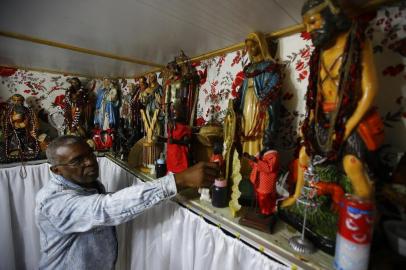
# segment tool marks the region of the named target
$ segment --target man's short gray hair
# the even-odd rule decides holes
[[[59,162],[56,153],[56,151],[59,147],[64,146],[75,144],[82,144],[86,142],[80,137],[71,135],[65,135],[56,138],[53,140],[51,142],[48,146],[46,152],[46,154],[48,161],[51,165],[55,165]]]

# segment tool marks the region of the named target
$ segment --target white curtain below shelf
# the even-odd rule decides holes
[[[157,269],[173,270],[242,269],[289,269],[270,259],[239,241],[224,234],[220,229],[205,222],[202,218],[173,202],[167,201],[145,212],[132,221],[118,226],[119,256],[115,269]],[[27,176],[24,180],[20,175],[20,167],[6,168],[0,170],[0,269],[12,270],[17,269],[37,269],[40,258],[39,234],[34,222],[35,195],[39,190],[51,177],[48,164],[26,166]],[[141,184],[141,181],[108,159],[99,158],[100,178],[108,191],[113,192],[131,185]]]

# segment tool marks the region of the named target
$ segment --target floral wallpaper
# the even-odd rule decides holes
[[[40,72],[4,67],[0,67],[0,102],[6,102],[12,95],[17,93],[23,95],[26,100],[26,104],[32,108],[37,112],[42,109],[51,114],[59,110],[60,111],[62,107],[65,91],[69,88],[70,84],[66,81],[74,76],[70,76],[62,74],[52,74],[44,72]],[[79,77],[84,87],[92,91],[96,91],[102,84],[102,80],[82,77]],[[135,81],[132,79],[119,79],[119,85],[123,95],[128,94],[128,84]]]
[[[0,102],[5,102],[14,94],[20,94],[24,96],[26,100],[26,104],[33,108],[37,113],[42,107],[48,111],[58,106],[62,100],[65,90],[71,85],[66,81],[73,76],[69,76],[60,74],[54,74],[18,69],[0,67]],[[91,81],[87,78],[79,77],[85,87]]]
[[[406,151],[406,114],[406,71],[405,67],[406,63],[406,3],[403,1],[396,6],[386,7],[379,10],[375,19],[371,21],[366,31],[367,35],[371,38],[374,52],[374,56],[379,85],[379,92],[377,98],[377,105],[385,125],[385,151],[383,151],[383,160],[389,164],[395,163],[399,157],[397,153]]]
[[[366,32],[372,41],[379,85],[379,92],[376,104],[385,123],[386,149],[382,158],[389,163],[396,161],[398,152],[404,152],[406,148],[406,113],[405,109],[406,101],[406,19],[406,5],[403,1],[396,6],[385,7],[378,10],[376,18],[371,21]],[[282,155],[285,166],[292,157],[292,153],[297,144],[298,135],[298,128],[304,119],[304,100],[309,72],[308,64],[312,49],[310,37],[306,32],[278,39],[278,49],[275,59],[284,66],[284,77],[282,99],[281,125],[277,145]],[[200,80],[200,85],[196,124],[200,126],[210,121],[216,121],[221,122],[225,115],[228,100],[235,97],[242,79],[242,70],[249,60],[244,49],[206,60],[196,64]],[[61,74],[53,74],[0,67],[0,102],[5,102],[12,94],[17,93],[24,95],[28,104],[37,111],[41,108],[51,111],[57,109],[65,90],[69,85],[66,80],[69,76]],[[96,90],[102,81],[89,78],[80,78],[87,89]],[[123,96],[128,92],[128,84],[134,79],[121,79],[119,82]]]

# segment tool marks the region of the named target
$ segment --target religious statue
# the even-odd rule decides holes
[[[235,101],[236,111],[240,119],[237,125],[239,130],[238,134],[240,142],[239,149],[245,158],[241,162],[241,172],[244,179],[250,178],[253,184],[260,211],[253,211],[248,213],[239,220],[241,224],[257,228],[264,231],[271,232],[275,219],[273,215],[274,211],[274,207],[269,206],[272,204],[269,200],[276,198],[275,187],[269,183],[276,183],[278,169],[276,164],[266,172],[262,171],[263,164],[269,161],[270,155],[265,156],[273,147],[278,126],[278,119],[280,103],[280,96],[282,76],[281,71],[281,66],[272,59],[268,48],[268,44],[263,33],[255,32],[249,34],[245,41],[245,46],[249,56],[250,64],[245,67],[243,71],[244,75],[244,81],[239,91],[239,95]],[[268,200],[268,204],[263,203]]]
[[[156,107],[155,104],[155,96],[153,92],[153,89],[149,87],[149,85],[147,81],[147,78],[143,76],[138,79],[140,88],[140,92],[139,99],[143,107],[146,112],[146,116],[148,119],[152,118],[152,117],[155,112]]]
[[[3,126],[4,130],[5,149],[5,156],[7,161],[20,160],[26,160],[36,158],[39,153],[39,145],[37,137],[38,124],[36,116],[31,108],[25,106],[24,104],[25,100],[23,96],[19,94],[14,94],[10,99],[10,103],[3,118],[4,122]]]
[[[150,106],[145,109],[149,112],[148,115],[152,116],[156,109],[159,109],[157,123],[156,134],[163,135],[164,135],[165,118],[165,114],[164,95],[162,86],[158,83],[156,73],[153,73],[148,76],[149,88],[152,93],[153,97],[149,105]]]
[[[377,91],[377,83],[372,48],[364,33],[364,25],[361,21],[351,20],[333,0],[306,0],[303,5],[302,12],[304,24],[311,37],[314,47],[309,65],[310,69],[308,89],[305,97],[306,103],[305,119],[301,128],[303,143],[299,152],[297,171],[297,180],[293,194],[281,203],[280,215],[298,229],[303,227],[294,224],[301,219],[305,220],[307,211],[309,219],[306,226],[317,239],[320,248],[328,252],[334,252],[337,229],[337,210],[345,193],[353,194],[360,200],[369,200],[373,198],[374,189],[371,179],[373,168],[367,166],[371,155],[367,151],[377,150],[383,141],[383,125],[379,115],[373,104]],[[303,205],[311,205],[303,209]]]
[[[119,119],[119,93],[115,82],[107,78],[103,78],[103,84],[97,91],[96,108],[94,120],[94,124],[97,124],[101,130],[114,129],[118,125]]]
[[[133,123],[132,122],[132,118],[131,107],[132,100],[137,93],[139,89],[137,89],[137,86],[133,83],[129,83],[128,86],[128,91],[122,98],[122,105],[120,109],[120,116],[129,124]]]
[[[75,77],[68,80],[71,85],[65,92],[63,111],[64,109],[64,118],[65,134],[79,136],[83,137],[87,137],[87,134],[90,130],[90,120],[92,117],[92,105],[87,90],[83,89],[81,81]]]
[[[167,169],[169,172],[178,173],[184,170],[189,167],[189,148],[191,140],[191,129],[186,123],[186,117],[184,108],[181,104],[173,107],[171,113],[172,119],[169,120],[167,134],[168,132],[167,147]]]
[[[114,136],[114,132],[110,127],[106,130],[102,130],[97,123],[95,125],[92,131],[93,136],[92,138],[94,147],[96,151],[106,151],[111,149],[114,145],[114,139],[113,141]]]
[[[248,159],[252,169],[250,177],[250,180],[254,187],[256,198],[259,208],[259,212],[263,215],[270,215],[275,213],[277,209],[276,201],[277,197],[276,185],[278,177],[279,165],[279,155],[277,151],[273,150],[268,150],[263,153],[258,153],[255,157],[248,154],[244,152],[244,157]]]
[[[180,67],[175,60],[168,64],[164,73],[165,88],[165,112],[168,118],[171,118],[170,112],[173,111],[173,106],[177,106],[182,103],[182,96],[184,99],[184,93],[182,93],[181,82],[181,72]]]
[[[197,103],[198,91],[197,83],[199,80],[196,70],[191,64],[190,60],[183,52],[173,61],[169,63],[162,73],[164,78],[165,98],[166,116],[171,119],[170,112],[174,110],[171,108],[180,104],[185,105],[186,122],[189,126],[193,126],[194,117]]]
[[[239,189],[239,185],[242,179],[241,172],[240,173],[241,165],[240,160],[238,156],[238,152],[235,149],[235,141],[237,118],[236,114],[234,110],[234,102],[230,99],[228,103],[227,113],[224,119],[224,146],[223,155],[225,158],[225,178],[231,185],[231,199],[229,202],[229,206],[232,216],[236,218],[238,211],[242,208],[238,200],[241,194]]]
[[[303,20],[307,30],[310,34],[315,47],[310,62],[310,72],[309,83],[306,98],[306,116],[302,129],[304,144],[299,154],[298,177],[294,194],[282,203],[284,207],[293,205],[301,193],[304,183],[304,171],[317,159],[317,163],[335,164],[337,168],[342,168],[352,184],[353,192],[361,198],[368,199],[372,197],[373,188],[366,170],[365,158],[366,150],[376,150],[383,141],[383,126],[377,111],[372,107],[377,91],[377,83],[371,45],[365,37],[363,30],[356,22],[352,22],[332,1],[320,0],[307,0],[303,6],[302,12]]]
[[[118,127],[116,131],[113,146],[113,151],[116,158],[117,156],[122,160],[127,161],[131,148],[136,142],[137,140],[136,136],[134,136],[135,132],[135,130],[129,127],[129,122],[124,118],[120,118],[120,122]]]
[[[144,79],[140,79],[137,81],[139,81],[138,85],[135,85],[133,91],[131,95],[130,104],[130,116],[129,127],[131,130],[131,140],[129,141],[137,141],[143,137],[144,131],[143,121],[141,115],[140,110],[145,108],[141,102],[140,97],[140,93],[146,89],[146,84],[145,86],[146,80]]]
[[[245,45],[250,59],[250,64],[244,68],[244,80],[239,92],[239,96],[235,102],[236,110],[241,119],[239,124],[242,152],[254,156],[264,148],[268,148],[273,141],[277,130],[280,99],[281,77],[281,70],[280,65],[273,60],[269,52],[267,43],[263,34],[255,32],[248,35],[245,41]]]
[[[116,136],[114,142],[113,150],[117,156],[119,153],[121,160],[127,160],[128,155],[132,147],[138,140],[142,138],[143,134],[143,128],[140,111],[142,107],[139,98],[140,86],[133,83],[128,84],[128,92],[123,96],[121,109],[120,116],[120,122],[116,130]]]

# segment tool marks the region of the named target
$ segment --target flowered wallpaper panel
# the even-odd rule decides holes
[[[69,87],[70,85],[67,81],[71,76],[60,74],[52,74],[44,72],[40,72],[18,69],[0,67],[0,102],[6,102],[12,95],[17,93],[23,95],[26,100],[26,105],[28,105],[37,112],[41,109],[45,109],[48,113],[52,113],[60,109],[61,104],[62,104],[65,92]],[[82,77],[79,77],[82,83],[83,87],[95,92],[102,84],[102,80]],[[134,79],[119,79],[118,82],[123,95],[128,94],[128,86],[130,83],[134,83]]]
[[[367,34],[372,40],[375,61],[379,85],[379,92],[376,104],[384,121],[387,145],[384,159],[389,162],[393,162],[396,158],[396,153],[406,151],[406,113],[405,109],[406,101],[406,19],[405,3],[401,3],[396,6],[381,8],[367,29]],[[279,39],[279,48],[275,59],[285,66],[282,100],[281,125],[277,146],[284,157],[285,163],[292,158],[292,153],[297,144],[298,128],[303,121],[304,113],[304,100],[309,72],[308,63],[312,49],[310,38],[306,32]],[[197,64],[197,68],[200,80],[199,100],[197,110],[197,125],[203,125],[211,120],[221,122],[226,112],[228,100],[234,98],[242,79],[241,74],[243,68],[248,62],[248,55],[242,50],[203,61]],[[68,76],[21,70],[15,70],[0,67],[0,103],[5,101],[15,92],[25,96],[28,104],[38,111],[41,107],[50,112],[55,110],[65,90],[69,85],[66,80]],[[84,86],[95,91],[102,81],[89,78],[80,78]],[[134,82],[134,79],[120,79],[119,83],[123,95],[127,94],[129,83]]]
[[[379,85],[379,92],[377,98],[377,103],[380,113],[384,120],[385,128],[385,139],[387,146],[386,153],[383,158],[389,163],[393,163],[397,157],[396,152],[406,152],[406,112],[405,108],[406,104],[406,71],[405,67],[406,63],[406,3],[404,2],[396,6],[383,8],[379,10],[375,19],[371,21],[366,33],[372,40],[375,62]]]

